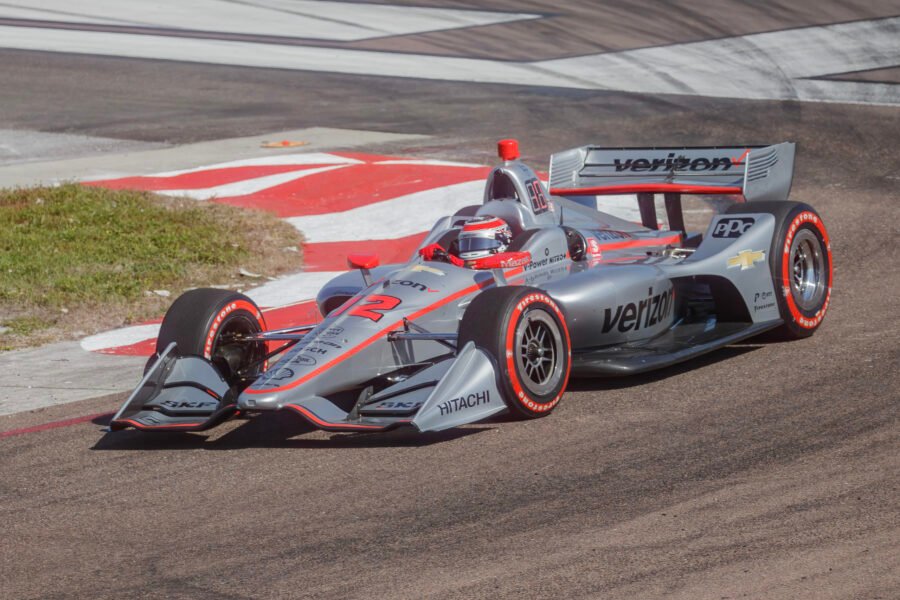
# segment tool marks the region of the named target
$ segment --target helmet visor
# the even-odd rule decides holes
[[[500,241],[494,238],[480,237],[462,237],[458,239],[459,247],[459,252],[461,253],[480,252],[498,249],[501,245]]]

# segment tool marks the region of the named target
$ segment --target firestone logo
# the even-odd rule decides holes
[[[219,327],[228,314],[237,309],[237,303],[231,303],[222,309],[217,316],[211,327],[206,340],[204,350],[204,354],[207,359],[211,358],[212,345]]]

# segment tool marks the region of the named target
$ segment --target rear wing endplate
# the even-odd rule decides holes
[[[785,142],[776,145],[760,146],[642,148],[609,148],[587,146],[553,154],[550,163],[550,193],[557,196],[591,196],[611,194],[741,194],[747,200],[787,200],[792,183],[795,143]]]

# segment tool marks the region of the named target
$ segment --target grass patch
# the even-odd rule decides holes
[[[264,278],[241,278],[240,268],[269,277],[300,269],[299,248],[302,238],[294,228],[268,213],[185,199],[172,199],[148,193],[67,184],[63,186],[0,190],[0,350],[82,335],[159,316],[178,294],[192,287],[219,285],[237,289],[265,282]],[[152,290],[168,290],[172,295],[166,299],[154,294]]]

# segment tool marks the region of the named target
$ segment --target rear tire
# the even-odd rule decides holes
[[[460,348],[470,341],[488,353],[496,361],[498,376],[498,386],[511,413],[517,418],[535,418],[547,415],[557,406],[564,392],[571,370],[571,344],[564,315],[558,305],[544,292],[535,288],[517,286],[486,289],[469,304],[460,326],[458,343]]]
[[[829,306],[833,281],[833,266],[830,240],[822,219],[812,207],[804,203],[775,201],[757,201],[735,204],[728,208],[726,214],[747,213],[768,213],[776,217],[775,232],[769,254],[769,264],[773,279],[776,301],[784,324],[771,332],[773,337],[779,339],[798,339],[811,336],[819,327]]]
[[[156,345],[156,353],[148,362],[147,368],[151,367],[159,355],[173,342],[177,344],[178,352],[181,356],[191,355],[204,357],[212,362],[231,386],[241,391],[260,375],[265,368],[266,343],[240,341],[241,336],[256,334],[266,330],[266,324],[261,311],[249,297],[232,291],[209,288],[201,288],[186,292],[173,303],[163,319]]]

